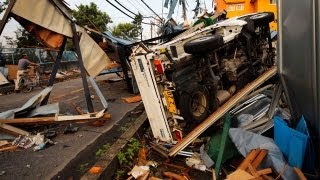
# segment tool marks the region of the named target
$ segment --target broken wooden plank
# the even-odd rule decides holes
[[[243,170],[239,169],[238,169],[232,173],[228,175],[226,179],[231,180],[245,180],[254,179],[254,176],[253,176],[247,172]]]
[[[8,146],[10,147],[6,147],[0,148],[0,152],[7,151],[13,151],[17,149],[19,147],[17,146]]]
[[[268,152],[267,150],[263,149],[262,149],[258,155],[254,160],[252,163],[253,168],[257,169],[257,168],[261,163],[266,156]]]
[[[304,176],[303,172],[299,169],[300,168],[294,167],[294,172],[296,173],[299,178],[299,180],[306,180],[308,179]]]
[[[254,167],[250,164],[248,164],[248,167],[249,173],[255,177],[259,177],[259,175],[256,170],[257,169],[253,168]]]
[[[98,113],[88,114],[70,116],[66,116],[46,117],[40,117],[26,118],[6,119],[0,119],[0,123],[11,124],[42,124],[61,123],[67,123],[79,121],[104,120],[112,118],[110,117],[112,116],[108,113],[103,113],[104,110]]]
[[[275,75],[277,70],[276,66],[275,66],[270,69],[264,73],[252,82],[250,83],[246,86],[219,108],[205,120],[192,131],[184,138],[177,144],[173,147],[170,150],[169,156],[174,156],[180,151],[186,147],[191,143],[199,136],[208,128],[213,124],[227,112],[233,107],[245,96],[258,87],[263,83]]]
[[[129,103],[133,103],[140,102],[142,99],[140,95],[135,95],[137,96],[130,97],[122,98],[123,101]]]
[[[6,145],[11,144],[6,140],[0,140],[0,148],[3,146],[8,146]]]
[[[31,134],[28,132],[15,127],[5,124],[0,122],[0,129],[4,131],[5,132],[9,133],[16,136],[21,135],[28,136]]]
[[[262,150],[258,149],[255,149],[251,150],[251,151],[244,160],[239,166],[237,169],[247,170],[247,169],[250,163],[251,164],[253,162],[260,152]]]
[[[163,172],[163,175],[171,179],[178,180],[185,180],[187,179],[183,176],[170,172]]]
[[[272,173],[272,169],[270,168],[265,168],[267,169],[258,170],[257,172],[260,176],[265,175]]]

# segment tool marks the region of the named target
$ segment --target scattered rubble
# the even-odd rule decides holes
[[[45,105],[42,105],[42,103],[51,91],[53,87],[47,87],[38,94],[29,99],[26,103],[19,108],[14,109],[10,110],[0,113],[0,129],[4,130],[15,136],[19,135],[11,144],[7,141],[1,141],[1,151],[11,151],[15,150],[19,147],[25,149],[33,147],[33,151],[38,151],[55,144],[51,139],[55,137],[58,133],[53,129],[47,129],[34,135],[30,132],[20,129],[20,127],[24,127],[32,125],[48,125],[53,124],[68,123],[63,132],[64,134],[73,133],[77,132],[79,128],[69,123],[74,122],[89,122],[94,123],[98,122],[99,126],[103,125],[106,120],[111,118],[110,114],[106,113],[105,114],[105,110],[95,113],[83,113],[80,115],[59,115],[59,104],[57,103]],[[18,124],[19,128],[14,126]]]

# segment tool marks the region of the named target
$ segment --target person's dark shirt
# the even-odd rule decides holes
[[[23,58],[19,60],[18,65],[18,70],[27,70],[28,66],[32,63],[28,60]]]

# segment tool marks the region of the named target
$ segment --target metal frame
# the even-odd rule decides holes
[[[89,113],[93,113],[94,111],[88,84],[87,79],[87,73],[84,66],[81,52],[80,48],[79,43],[80,36],[78,34],[76,29],[76,25],[68,15],[52,0],[50,0],[57,8],[62,14],[70,20],[73,33],[73,43],[75,47],[78,58],[81,74],[83,84],[84,92],[88,110]],[[61,65],[61,61],[62,57],[65,47],[67,39],[66,36],[63,41],[63,43],[61,47],[50,76],[47,86],[53,86],[56,76],[56,74],[58,70]],[[9,17],[10,17],[10,13],[16,1],[15,0],[11,0],[7,9],[6,10],[1,22],[0,27],[0,34],[1,34]],[[48,103],[48,101],[50,94],[48,94],[44,101],[40,104],[44,105]],[[107,107],[107,104],[105,100],[104,101],[102,100],[104,107]],[[100,94],[101,96],[101,91]]]
[[[0,23],[0,35],[1,35],[6,24],[9,17],[11,11],[16,1],[14,0],[10,0],[10,2],[7,9],[6,10],[4,15]]]
[[[94,110],[91,98],[90,91],[88,85],[87,79],[86,77],[87,75],[83,62],[81,51],[79,44],[80,35],[77,33],[76,26],[76,25],[73,21],[71,25],[72,28],[73,36],[72,40],[75,47],[76,55],[77,53],[80,68],[82,80],[84,91],[84,93],[87,105],[88,111],[90,113],[94,112]]]

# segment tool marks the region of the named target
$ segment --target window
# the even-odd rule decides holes
[[[237,4],[236,3],[235,8],[237,11],[241,11],[244,10],[244,4]]]
[[[270,0],[270,4],[277,4],[277,0]]]
[[[233,5],[227,5],[227,11],[235,11],[235,6]]]

